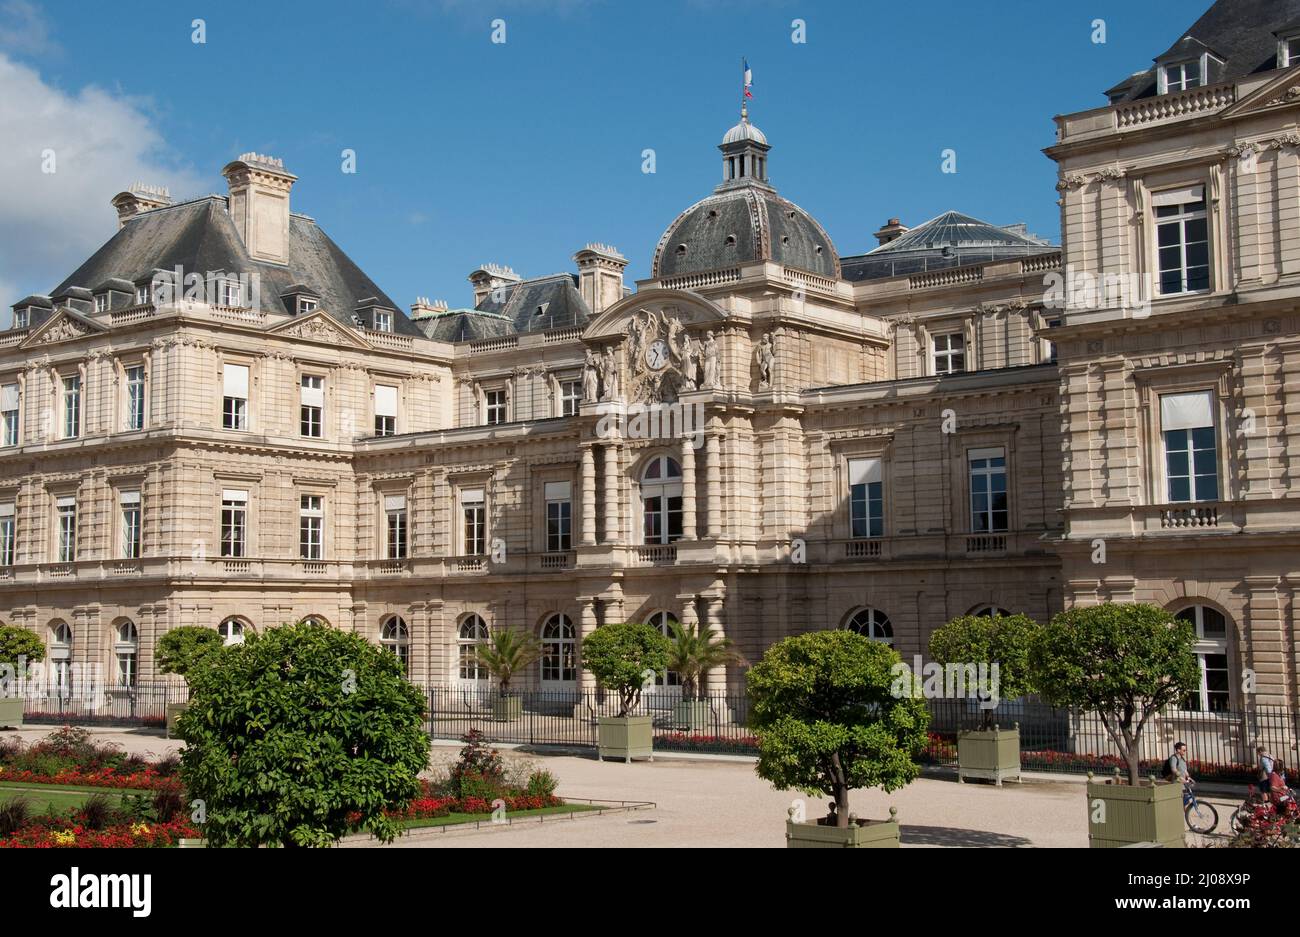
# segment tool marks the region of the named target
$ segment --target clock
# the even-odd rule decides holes
[[[656,340],[648,346],[644,355],[646,364],[653,371],[660,371],[669,364],[669,351],[666,342],[662,340]]]

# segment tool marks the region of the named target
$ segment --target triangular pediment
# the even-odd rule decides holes
[[[1220,117],[1231,118],[1255,112],[1288,106],[1300,106],[1300,67],[1285,70],[1276,78],[1222,111]]]
[[[325,344],[337,345],[341,343],[353,347],[367,349],[374,347],[363,337],[352,329],[340,323],[322,309],[278,325],[267,332]]]
[[[57,343],[71,341],[104,332],[105,326],[75,312],[68,307],[59,307],[52,316],[38,327],[20,343],[19,348],[32,348]]]
[[[582,336],[584,341],[595,341],[625,334],[631,321],[647,314],[663,319],[677,320],[683,326],[690,327],[706,323],[713,324],[719,323],[727,317],[725,311],[709,300],[689,291],[665,289],[642,290],[626,297],[605,310],[585,327]]]

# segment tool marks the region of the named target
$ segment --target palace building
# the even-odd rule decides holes
[[[249,153],[225,166],[226,194],[173,203],[165,192],[138,185],[112,198],[120,230],[50,293],[17,302],[13,329],[0,334],[0,621],[33,629],[46,641],[52,669],[70,681],[73,663],[98,664],[117,686],[154,678],[157,637],[179,624],[217,628],[228,639],[306,617],[361,633],[401,656],[412,679],[428,686],[486,687],[472,648],[496,628],[528,629],[545,645],[526,687],[562,691],[590,686],[576,648],[601,623],[630,620],[703,624],[734,639],[751,661],[784,635],[849,627],[911,655],[924,652],[931,630],[958,614],[1015,611],[1043,620],[1071,604],[1152,601],[1196,623],[1204,684],[1190,706],[1211,712],[1296,703],[1300,563],[1300,381],[1300,0],[1220,0],[1151,66],[1111,89],[1106,106],[1056,118],[1062,245],[953,211],[910,228],[894,217],[845,256],[810,213],[781,196],[779,180],[818,168],[790,166],[746,114],[721,138],[720,184],[666,226],[648,280],[625,283],[626,258],[608,244],[582,246],[570,271],[530,279],[493,263],[471,272],[472,308],[418,300],[405,312],[291,201],[295,177],[278,159]],[[743,666],[710,674],[710,690],[743,692]]]

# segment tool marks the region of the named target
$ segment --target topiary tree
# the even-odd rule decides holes
[[[508,629],[491,633],[488,643],[477,646],[476,651],[480,663],[498,681],[499,693],[503,697],[508,694],[509,685],[513,678],[537,661],[542,655],[541,645],[533,635],[518,630]]]
[[[600,687],[618,694],[620,702],[620,717],[627,717],[639,703],[647,672],[660,673],[667,669],[669,641],[655,626],[639,623],[618,623],[598,628],[583,640],[581,648],[583,668],[592,673]]]
[[[1057,615],[1042,630],[1031,651],[1031,670],[1040,694],[1052,704],[1098,713],[1108,734],[1128,764],[1130,784],[1140,783],[1141,738],[1149,718],[1167,705],[1181,701],[1199,686],[1200,669],[1194,650],[1196,637],[1193,626],[1150,604],[1108,604],[1070,609]]]
[[[430,742],[422,727],[425,705],[422,693],[404,679],[399,658],[356,635],[317,624],[300,623],[273,628],[230,647],[190,674],[191,698],[177,725],[187,744],[181,755],[181,776],[191,796],[205,803],[207,837],[213,846],[326,846],[358,827],[386,842],[393,840],[400,827],[385,811],[403,806],[419,793],[418,774],[428,766]]]
[[[936,630],[929,641],[929,652],[932,659],[945,666],[966,667],[987,665],[990,676],[996,664],[996,703],[982,708],[981,728],[988,729],[992,727],[997,706],[1004,700],[1014,700],[1036,691],[1029,666],[1030,651],[1041,630],[1040,625],[1028,616],[1017,614],[1006,616],[959,616]]]
[[[0,627],[0,665],[8,665],[13,668],[13,673],[20,677],[25,676],[25,669],[44,660],[46,653],[46,646],[34,631],[18,626],[6,625]]]
[[[683,698],[687,700],[704,700],[703,676],[711,670],[734,663],[744,665],[745,659],[735,650],[734,643],[730,638],[720,637],[711,628],[698,629],[693,626],[684,626],[677,622],[671,622],[667,669],[678,674],[680,678]]]
[[[902,788],[920,774],[916,759],[926,746],[930,712],[918,695],[895,695],[895,666],[902,664],[899,655],[891,648],[848,630],[815,632],[788,638],[771,647],[746,676],[751,708],[750,724],[760,740],[757,774],[780,789],[794,788],[812,796],[826,794],[834,796],[836,826],[849,826],[848,794],[854,788],[879,787],[888,792]]]
[[[213,629],[197,626],[179,626],[168,631],[159,638],[155,651],[159,671],[185,677],[194,669],[202,665],[222,650],[224,643],[219,633]]]

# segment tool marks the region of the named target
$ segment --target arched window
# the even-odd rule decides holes
[[[887,616],[874,608],[865,608],[856,612],[846,624],[846,628],[870,639],[893,647],[894,635],[891,624]]]
[[[996,618],[1003,617],[1009,617],[1011,613],[1003,608],[992,605],[984,605],[974,610],[971,614],[976,617]]]
[[[566,615],[556,613],[547,619],[541,629],[542,654],[541,661],[541,681],[544,688],[570,688],[577,682],[576,654],[576,639],[574,625]]]
[[[223,641],[224,645],[228,646],[243,643],[244,637],[244,623],[236,618],[228,618],[220,623],[217,630]]]
[[[58,694],[62,698],[67,698],[72,692],[72,679],[71,662],[73,647],[73,632],[68,624],[61,621],[53,622],[50,628],[51,638],[47,653],[52,665]]]
[[[1190,623],[1195,627],[1198,641],[1195,648],[1201,672],[1200,687],[1184,701],[1183,709],[1204,712],[1227,712],[1231,705],[1230,654],[1228,621],[1222,613],[1213,608],[1205,606],[1192,606],[1182,610],[1174,616],[1178,619]]]
[[[116,682],[119,687],[132,687],[136,686],[139,637],[136,627],[129,619],[117,626],[114,650],[116,662]]]
[[[489,675],[478,657],[477,647],[489,641],[489,633],[486,625],[478,615],[470,615],[459,625],[458,644],[459,679],[463,682],[477,682],[489,680]]]
[[[640,486],[643,510],[643,535],[645,544],[662,544],[671,543],[681,539],[683,528],[682,495],[682,472],[679,462],[667,456],[657,456],[650,461],[643,473]]]
[[[665,637],[672,638],[672,632],[671,625],[679,623],[677,617],[668,611],[661,611],[650,616],[646,621],[660,631]],[[674,671],[666,671],[665,673],[657,675],[655,681],[655,687],[680,687],[680,675]]]
[[[405,622],[400,616],[391,616],[382,624],[380,641],[381,646],[389,650],[397,656],[404,669],[409,669],[410,655],[409,632]]]
[[[317,615],[307,615],[301,621],[301,623],[306,625],[324,627],[328,627],[329,623],[323,618]]]

